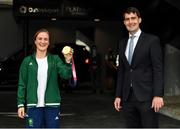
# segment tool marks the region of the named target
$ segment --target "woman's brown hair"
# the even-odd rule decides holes
[[[42,28],[37,31],[36,32],[34,35],[33,40],[35,43],[36,38],[39,33],[44,32],[48,34],[49,36],[49,39],[50,37],[50,35],[49,31],[47,29],[43,28]],[[36,49],[36,46],[34,42],[33,45],[32,49],[35,53]],[[50,47],[51,49],[51,44],[49,43],[48,51],[49,52]],[[50,38],[49,40],[49,42],[50,42]]]

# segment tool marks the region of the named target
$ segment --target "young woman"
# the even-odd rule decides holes
[[[63,63],[63,62],[58,55],[53,55],[48,52],[49,44],[50,46],[49,37],[49,32],[45,29],[40,29],[35,33],[34,38],[35,51],[32,55],[25,57],[21,65],[19,73],[19,78],[17,96],[18,116],[21,118],[26,118],[26,127],[31,128],[29,127],[36,128],[58,128],[60,125],[59,117],[60,111],[60,103],[61,99],[59,90],[58,81],[58,75],[65,79],[70,78],[72,73],[71,69],[72,49],[64,55],[66,62],[67,63]]]

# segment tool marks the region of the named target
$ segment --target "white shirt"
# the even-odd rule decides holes
[[[140,28],[134,35],[135,36],[133,42],[134,40],[133,49],[133,53],[134,51],[134,50],[137,44],[139,37],[141,33],[141,32]],[[125,54],[127,59],[128,59],[129,51],[130,37],[128,40],[128,42],[126,48]],[[133,36],[130,34],[129,34],[129,37]]]
[[[38,65],[38,70],[37,75],[38,73],[37,77],[38,83],[37,93],[38,99],[37,107],[43,107],[45,106],[44,102],[45,104],[44,100],[46,88],[47,78],[48,65],[47,61],[47,57],[43,58],[36,58]]]

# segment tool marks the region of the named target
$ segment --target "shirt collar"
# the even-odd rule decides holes
[[[141,30],[140,28],[134,35],[135,37],[139,37],[142,31]],[[133,35],[129,33],[129,37],[131,37]]]

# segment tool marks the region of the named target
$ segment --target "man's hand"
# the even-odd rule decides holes
[[[150,107],[154,108],[154,111],[157,112],[161,109],[159,108],[161,108],[164,106],[164,102],[162,97],[159,97],[155,96],[152,101],[152,106]]]
[[[22,120],[25,116],[25,108],[24,107],[20,107],[19,109],[18,107],[18,117],[22,118]]]
[[[121,107],[122,109],[121,102],[121,98],[117,97],[116,97],[114,102],[114,106],[117,111],[120,111]]]

